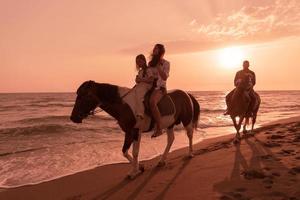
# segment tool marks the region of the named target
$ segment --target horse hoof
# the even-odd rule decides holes
[[[232,143],[236,145],[240,143],[240,139],[235,138],[233,141],[234,142]]]
[[[133,180],[138,176],[144,172],[140,170],[135,171],[137,172],[133,172],[127,175],[126,179]]]
[[[160,161],[157,165],[158,168],[162,167],[166,165],[166,162],[164,161]]]
[[[194,158],[194,154],[192,153],[191,152],[188,156],[188,158],[191,158],[189,159]]]

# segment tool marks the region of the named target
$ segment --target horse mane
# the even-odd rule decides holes
[[[118,86],[110,84],[104,83],[97,83],[94,81],[90,80],[82,83],[77,90],[77,95],[82,95],[86,94],[89,90],[93,92],[97,95],[100,100],[106,103],[120,103],[122,102],[122,98],[120,96],[118,88],[120,88]]]
[[[88,81],[86,81],[82,83],[79,87],[76,92],[77,95],[82,94],[82,92],[88,91],[86,90],[89,89],[92,85],[92,84],[96,82],[90,80]]]
[[[118,86],[106,83],[94,83],[95,87],[96,93],[100,100],[106,103],[120,103],[122,102],[122,98],[120,96],[119,92],[119,88]]]

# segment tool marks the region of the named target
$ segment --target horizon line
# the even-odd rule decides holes
[[[75,92],[67,91],[63,92],[42,92],[39,91],[35,92],[0,92],[0,94],[39,94],[37,93],[42,94],[44,93],[45,95],[46,93],[50,94],[52,93],[52,94],[69,93],[77,93]],[[254,91],[262,92],[266,92],[268,91],[273,92],[278,91],[276,92],[281,91],[300,91],[300,89],[280,89],[276,90],[270,89],[262,89],[260,90],[256,90]],[[188,92],[226,92],[227,90],[186,90]],[[175,89],[170,89],[169,91],[173,90],[177,90]],[[229,91],[231,91],[232,90],[228,90]]]

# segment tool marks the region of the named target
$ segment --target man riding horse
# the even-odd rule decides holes
[[[248,110],[248,112],[251,112],[252,111],[255,104],[256,96],[254,91],[253,88],[256,83],[256,77],[254,72],[250,70],[249,69],[249,61],[247,60],[246,59],[243,63],[243,70],[238,71],[235,76],[234,80],[234,84],[236,88],[242,81],[243,80],[247,78],[249,82],[248,82],[246,87],[245,90],[246,90],[245,94],[249,100],[250,102]],[[226,100],[227,108],[226,112],[224,113],[225,115],[230,114],[230,111],[233,105],[230,105],[230,100],[233,94],[235,89],[234,89],[226,96]]]
[[[261,101],[260,96],[253,89],[253,85],[254,87],[256,81],[255,78],[255,73],[249,69],[249,61],[243,61],[243,70],[237,71],[234,81],[234,85],[237,87],[227,95],[226,98],[227,110],[225,114],[230,115],[234,126],[237,132],[233,143],[238,143],[241,139],[239,130],[245,118],[245,122],[243,128],[243,134],[247,133],[246,126],[249,122],[249,119],[252,119],[252,127],[250,132],[252,132],[256,121],[257,114]],[[238,116],[238,122],[237,118]]]

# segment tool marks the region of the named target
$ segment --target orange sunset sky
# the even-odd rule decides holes
[[[1,69],[0,78],[0,92],[63,92],[76,91],[77,87],[85,80],[94,80],[98,82],[106,82],[129,87],[134,86],[135,70],[135,55],[142,53],[148,57],[155,43],[163,43],[166,48],[165,58],[171,62],[170,76],[168,80],[168,89],[180,88],[186,90],[231,90],[233,86],[233,79],[236,71],[241,68],[242,60],[246,59],[250,60],[250,68],[256,72],[257,80],[256,90],[300,90],[300,0],[166,0],[162,1],[124,0],[92,0],[88,1],[78,0],[0,0],[0,65]]]

